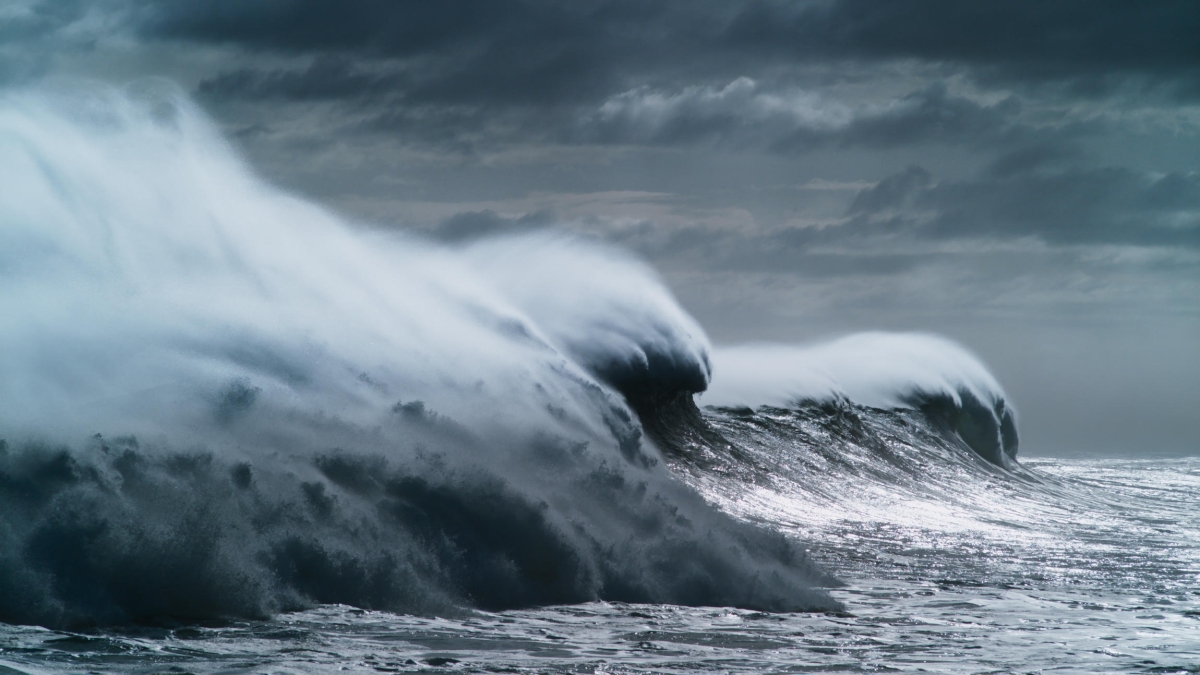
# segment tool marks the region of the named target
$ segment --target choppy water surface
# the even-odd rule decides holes
[[[599,603],[443,619],[423,618],[329,606],[268,621],[163,629],[131,629],[77,633],[8,625],[0,629],[0,672],[338,672],[342,671],[579,672],[1115,672],[1200,673],[1200,459],[1130,461],[1026,459],[1031,479],[1017,480],[999,475],[961,492],[957,500],[901,493],[843,494],[844,513],[808,493],[790,498],[785,491],[742,486],[708,493],[744,516],[767,520],[822,545],[811,552],[848,583],[834,593],[847,606],[847,615],[773,614],[736,610]]]

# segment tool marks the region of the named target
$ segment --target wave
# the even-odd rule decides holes
[[[867,471],[918,474],[921,461],[974,462],[1012,470],[1017,446],[1015,412],[986,368],[962,348],[932,336],[867,334],[816,347],[750,346],[716,349],[648,266],[613,248],[545,234],[488,239],[452,248],[400,233],[363,227],[264,183],[249,171],[200,111],[172,86],[154,81],[119,90],[96,85],[0,95],[0,401],[0,621],[58,626],[257,617],[327,602],[428,615],[603,600],[743,607],[770,611],[841,610],[824,588],[840,583],[812,562],[800,542],[748,522],[694,479],[763,475],[774,464],[798,479],[816,463]]]
[[[669,473],[621,392],[662,386],[700,388],[708,382],[707,339],[645,266],[601,247],[543,237],[447,248],[395,233],[371,232],[263,183],[248,170],[195,107],[168,84],[144,83],[123,92],[95,86],[0,97],[0,423],[0,621],[53,625],[259,616],[325,602],[431,614],[602,599],[746,607],[778,611],[838,609],[821,587],[837,583],[808,561],[798,543],[721,513]]]
[[[1010,467],[1018,451],[1017,413],[999,384],[977,356],[948,339],[925,333],[863,333],[812,346],[748,345],[716,349],[712,356],[719,376],[701,398],[704,404],[719,407],[788,407],[843,401],[867,408],[920,410],[933,423],[956,437],[978,455],[999,466]]]

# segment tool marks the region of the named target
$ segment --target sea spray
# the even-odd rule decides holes
[[[617,387],[660,378],[659,355],[669,355],[677,376],[665,384],[690,393],[708,383],[707,340],[643,266],[581,245],[532,240],[508,242],[483,275],[473,270],[486,250],[452,250],[396,234],[365,234],[327,211],[266,185],[247,169],[194,106],[170,86],[142,86],[135,95],[91,85],[74,91],[9,93],[0,102],[0,438],[0,620],[51,625],[251,617],[327,602],[429,614],[605,599],[794,610],[838,608],[817,586],[835,582],[810,564],[795,542],[723,515],[670,476]],[[578,308],[540,325],[538,289],[555,305]],[[527,261],[560,256],[540,280],[529,278]]]

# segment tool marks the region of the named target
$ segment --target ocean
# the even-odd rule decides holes
[[[814,555],[846,584],[831,592],[845,607],[838,613],[772,613],[729,608],[598,602],[437,618],[328,605],[258,621],[204,622],[190,625],[66,630],[6,625],[0,628],[0,672],[261,673],[409,672],[536,673],[797,673],[801,672],[1054,673],[1200,673],[1199,517],[1194,502],[1200,487],[1200,460],[1062,460],[1042,458],[1023,462],[1024,478],[979,474],[951,499],[925,492],[864,486],[853,500],[817,499],[746,483],[712,491],[713,499],[729,505],[745,494],[738,513],[805,539]]]
[[[930,334],[865,333],[817,345],[713,345],[649,266],[603,243],[537,233],[447,245],[349,220],[257,178],[187,97],[169,87],[118,90],[98,87],[6,94],[0,100],[0,441],[0,673],[619,672],[1200,672],[1200,459],[1022,459],[1017,408],[982,362],[963,346]]]

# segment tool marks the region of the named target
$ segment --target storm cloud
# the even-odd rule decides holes
[[[140,6],[135,18],[141,36],[216,43],[295,54],[339,54],[371,59],[425,59],[429,69],[423,85],[414,87],[415,96],[450,101],[564,101],[599,95],[635,78],[649,81],[791,65],[808,62],[912,60],[969,67],[974,76],[985,80],[1069,82],[1076,93],[1098,93],[1098,85],[1133,75],[1193,95],[1200,71],[1200,50],[1194,38],[1200,31],[1200,17],[1188,0],[1136,3],[1076,0],[981,3],[931,0],[897,3],[884,0],[848,0],[651,3],[622,0],[573,2],[460,0],[438,3],[393,3],[382,0],[356,0],[337,4],[295,0],[233,4],[210,0],[187,0]]]

